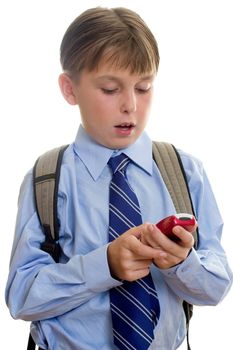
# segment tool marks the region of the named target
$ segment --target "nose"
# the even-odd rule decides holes
[[[122,113],[126,113],[128,114],[136,111],[137,109],[137,101],[136,96],[134,91],[124,91],[126,92],[122,93],[120,105],[120,110]]]

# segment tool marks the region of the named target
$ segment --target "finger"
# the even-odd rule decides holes
[[[161,249],[161,248],[158,242],[157,238],[156,229],[159,233],[160,232],[157,227],[153,224],[149,224],[142,229],[144,229],[142,233],[141,240],[143,243],[148,245],[154,248],[155,249]]]
[[[143,243],[133,235],[132,235],[127,239],[129,239],[130,249],[137,257],[139,259],[153,259],[156,255],[156,250],[152,247]]]
[[[179,231],[180,232],[176,235],[187,235],[189,236],[184,239],[186,240],[183,244],[183,241],[177,242],[172,241],[172,240],[165,235],[154,225],[153,224],[151,230],[150,234],[151,240],[152,240],[150,244],[153,248],[157,248],[153,250],[163,251],[167,253],[169,257],[169,259],[176,261],[177,257],[179,261],[185,259],[189,251],[193,245],[194,244],[194,240],[191,233],[188,232],[181,227],[177,228],[177,230],[181,230],[184,232],[182,233]],[[157,258],[160,259],[160,257]]]
[[[139,239],[140,239],[145,229],[149,224],[150,223],[145,223],[143,224],[142,224],[138,226],[132,228],[125,233],[123,234],[126,235],[132,235]]]
[[[122,280],[125,280],[130,282],[135,281],[148,275],[150,271],[148,266],[147,268],[135,270],[131,270],[125,271],[124,272],[121,277]]]
[[[173,228],[173,233],[178,237],[180,241],[179,242],[182,246],[183,247],[189,248],[193,247],[194,243],[194,238],[192,234],[193,233],[191,233],[180,226],[177,226]],[[192,232],[195,231],[196,225],[195,225]]]
[[[180,226],[175,226],[172,230],[174,234],[180,240],[176,241],[172,240],[164,234],[155,226],[154,227],[154,237],[156,237],[156,243],[164,249],[172,254],[172,252],[180,247],[183,248],[189,248],[189,249],[193,246],[194,242],[194,240],[193,235],[182,227]],[[196,227],[195,225],[194,228]]]

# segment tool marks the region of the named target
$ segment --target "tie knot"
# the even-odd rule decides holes
[[[115,157],[110,158],[108,162],[114,174],[115,173],[118,171],[120,171],[125,172],[126,168],[130,161],[130,159],[123,153],[121,153],[121,154]]]

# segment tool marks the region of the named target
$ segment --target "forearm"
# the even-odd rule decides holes
[[[210,251],[200,251],[196,252],[194,249],[183,263],[169,269],[164,270],[160,270],[163,275],[166,282],[173,291],[176,294],[181,298],[193,304],[200,305],[216,305],[222,300],[230,288],[233,276],[231,271],[227,263],[225,255],[218,255]]]
[[[57,263],[44,264],[43,259],[49,259],[49,257],[29,263],[17,268],[12,268],[8,284],[6,296],[7,303],[13,317],[31,321],[40,320],[58,316],[78,307],[92,298],[97,294],[105,291],[119,283],[111,277],[108,267],[106,253],[106,245],[83,256],[77,255],[71,258],[66,264]]]

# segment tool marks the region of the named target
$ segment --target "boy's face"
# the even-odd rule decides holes
[[[145,128],[147,121],[152,98],[152,86],[154,75],[132,75],[126,70],[119,70],[105,64],[101,64],[97,70],[91,71],[83,70],[77,82],[72,82],[73,92],[75,101],[79,106],[81,115],[82,123],[87,133],[100,144],[112,149],[119,149],[124,148],[135,142]]]

